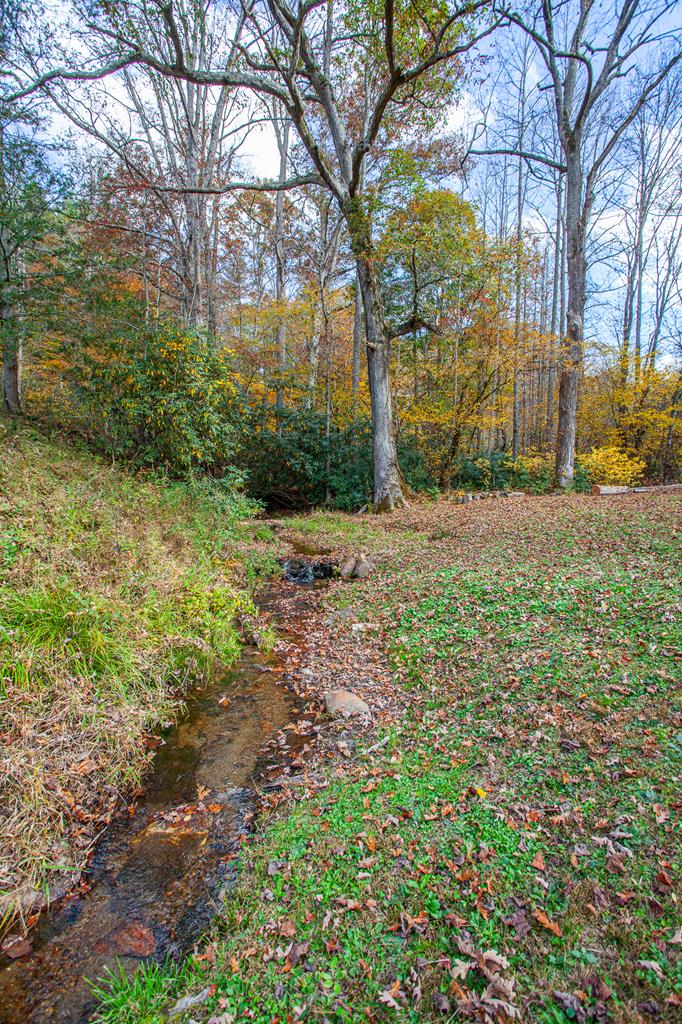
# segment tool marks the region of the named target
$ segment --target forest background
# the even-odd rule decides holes
[[[672,3],[501,5],[490,3],[267,3],[247,5],[199,0],[43,4],[40,9],[13,0],[2,5],[0,128],[0,320],[5,408],[81,436],[114,459],[176,477],[210,475],[276,506],[327,504],[347,510],[400,504],[409,490],[550,488],[679,479],[682,391],[682,117],[679,34]]]

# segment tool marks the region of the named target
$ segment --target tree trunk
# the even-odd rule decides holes
[[[376,512],[388,512],[405,505],[404,483],[398,462],[396,441],[393,418],[390,382],[390,342],[384,316],[379,284],[375,266],[363,246],[363,251],[356,253],[356,264],[364,308],[369,384],[372,412],[374,480],[374,507]]]
[[[451,485],[452,470],[456,457],[458,453],[462,434],[461,428],[458,424],[452,434],[450,445],[444,458],[439,476],[439,487],[441,491],[445,491],[449,489]]]
[[[4,281],[0,295],[0,320],[2,324],[3,348],[3,397],[6,410],[12,415],[18,415],[22,412],[21,395],[22,347],[17,321],[13,314],[13,307],[11,299],[11,285]]]
[[[560,350],[561,344],[555,340],[561,335],[561,319],[559,301],[560,285],[563,273],[562,258],[562,244],[563,188],[563,180],[560,176],[557,184],[556,199],[556,220],[554,244],[551,320],[550,331],[552,339],[549,355],[547,389],[546,422],[546,438],[547,444],[551,444],[553,431],[554,409],[554,381],[556,353]]]
[[[359,282],[356,280],[354,314],[353,348],[352,357],[352,417],[354,421],[357,417],[360,379],[360,355],[362,342],[363,328],[362,322],[363,318],[362,297]]]
[[[304,404],[305,410],[313,410],[315,406],[315,397],[317,385],[319,358],[321,323],[319,307],[316,299],[313,315],[313,320],[312,331],[308,347],[309,363],[307,395]]]
[[[522,266],[523,256],[523,216],[525,196],[525,184],[523,170],[523,159],[519,156],[517,169],[516,244],[515,290],[515,314],[513,388],[512,431],[512,458],[515,463],[518,458],[520,446],[520,423],[519,364],[522,328],[522,313],[521,304],[522,300],[523,270]],[[523,150],[525,133],[526,82],[528,43],[526,39],[524,47],[524,59],[521,80],[519,87],[518,117],[519,129],[518,142],[519,150]]]
[[[276,285],[275,299],[278,305],[276,337],[278,356],[279,377],[276,390],[276,410],[279,419],[284,408],[284,382],[287,366],[286,328],[282,307],[285,295],[285,258],[284,191],[277,191],[275,206],[275,231]],[[279,182],[285,182],[287,172],[290,124],[287,120],[277,134],[280,157]]]
[[[585,237],[586,216],[582,198],[582,172],[580,164],[580,146],[576,145],[567,155],[566,210],[567,272],[568,294],[566,324],[566,333],[559,386],[559,406],[555,472],[557,485],[562,488],[570,487],[573,481],[575,458],[578,396],[583,356],[583,330],[586,278]]]

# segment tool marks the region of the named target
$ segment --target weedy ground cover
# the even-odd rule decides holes
[[[137,783],[150,755],[144,744],[145,733],[179,713],[183,687],[218,662],[230,663],[239,651],[239,621],[255,613],[250,590],[261,573],[271,571],[274,563],[263,528],[247,522],[254,505],[210,483],[183,484],[131,477],[64,440],[50,440],[29,430],[2,425],[0,479],[0,925],[9,926],[18,913],[29,919],[41,894],[60,879],[77,877],[100,826],[114,810],[122,790]]]
[[[383,519],[322,515],[290,521],[290,528],[339,551],[353,547],[380,553],[378,570],[365,582],[332,585],[329,603],[353,607],[353,618],[381,623],[396,699],[396,715],[351,761],[327,768],[327,783],[264,821],[261,833],[245,850],[241,878],[201,956],[187,960],[179,977],[155,970],[132,983],[120,982],[104,999],[100,1019],[112,1024],[161,1022],[179,997],[199,996],[177,1021],[324,1021],[523,1020],[547,1024],[586,1021],[642,1022],[679,1019],[682,996],[680,889],[679,773],[682,738],[680,695],[680,501],[676,496],[659,494],[599,500],[577,496],[498,502],[465,509],[441,500]]]

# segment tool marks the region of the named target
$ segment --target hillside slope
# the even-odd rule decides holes
[[[144,734],[177,713],[183,686],[217,660],[229,664],[239,651],[239,622],[256,614],[249,593],[259,575],[273,569],[266,531],[247,521],[255,507],[243,497],[230,495],[216,483],[180,483],[132,477],[63,439],[47,439],[28,428],[0,422],[0,723],[0,920],[9,925],[19,912],[27,923],[49,887],[58,890],[79,874],[100,825],[110,817],[122,790],[136,784],[148,759]]]

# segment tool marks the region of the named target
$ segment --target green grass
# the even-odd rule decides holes
[[[143,742],[145,733],[177,715],[185,686],[219,664],[230,664],[239,653],[241,622],[256,617],[251,592],[276,567],[270,534],[250,521],[256,506],[215,483],[199,481],[184,484],[151,478],[135,478],[106,464],[82,448],[13,424],[0,423],[3,459],[0,471],[0,780],[0,919],[9,924],[16,913],[26,915],[59,867],[73,871],[80,868],[101,819],[111,813],[111,790],[138,781],[149,757]]]
[[[667,495],[605,503],[577,497],[530,502],[510,515],[504,506],[464,514],[443,504],[380,520],[315,515],[304,532],[325,541],[384,549],[381,568],[368,584],[336,585],[343,600],[385,625],[393,680],[402,707],[384,747],[346,769],[346,775],[269,821],[246,851],[238,890],[228,898],[203,960],[187,962],[199,973],[175,981],[153,968],[144,978],[160,1001],[147,1015],[120,1019],[158,1024],[179,996],[211,986],[208,1000],[175,1020],[328,1021],[336,1022],[488,1019],[503,1024],[515,1011],[536,1024],[567,1024],[573,1020],[646,1021],[643,1007],[657,1005],[658,1020],[676,1021],[682,1000],[679,930],[680,872],[679,784],[682,747],[679,502]],[[113,1006],[129,1009],[136,982],[120,981],[105,998],[102,1020],[113,1021]]]

